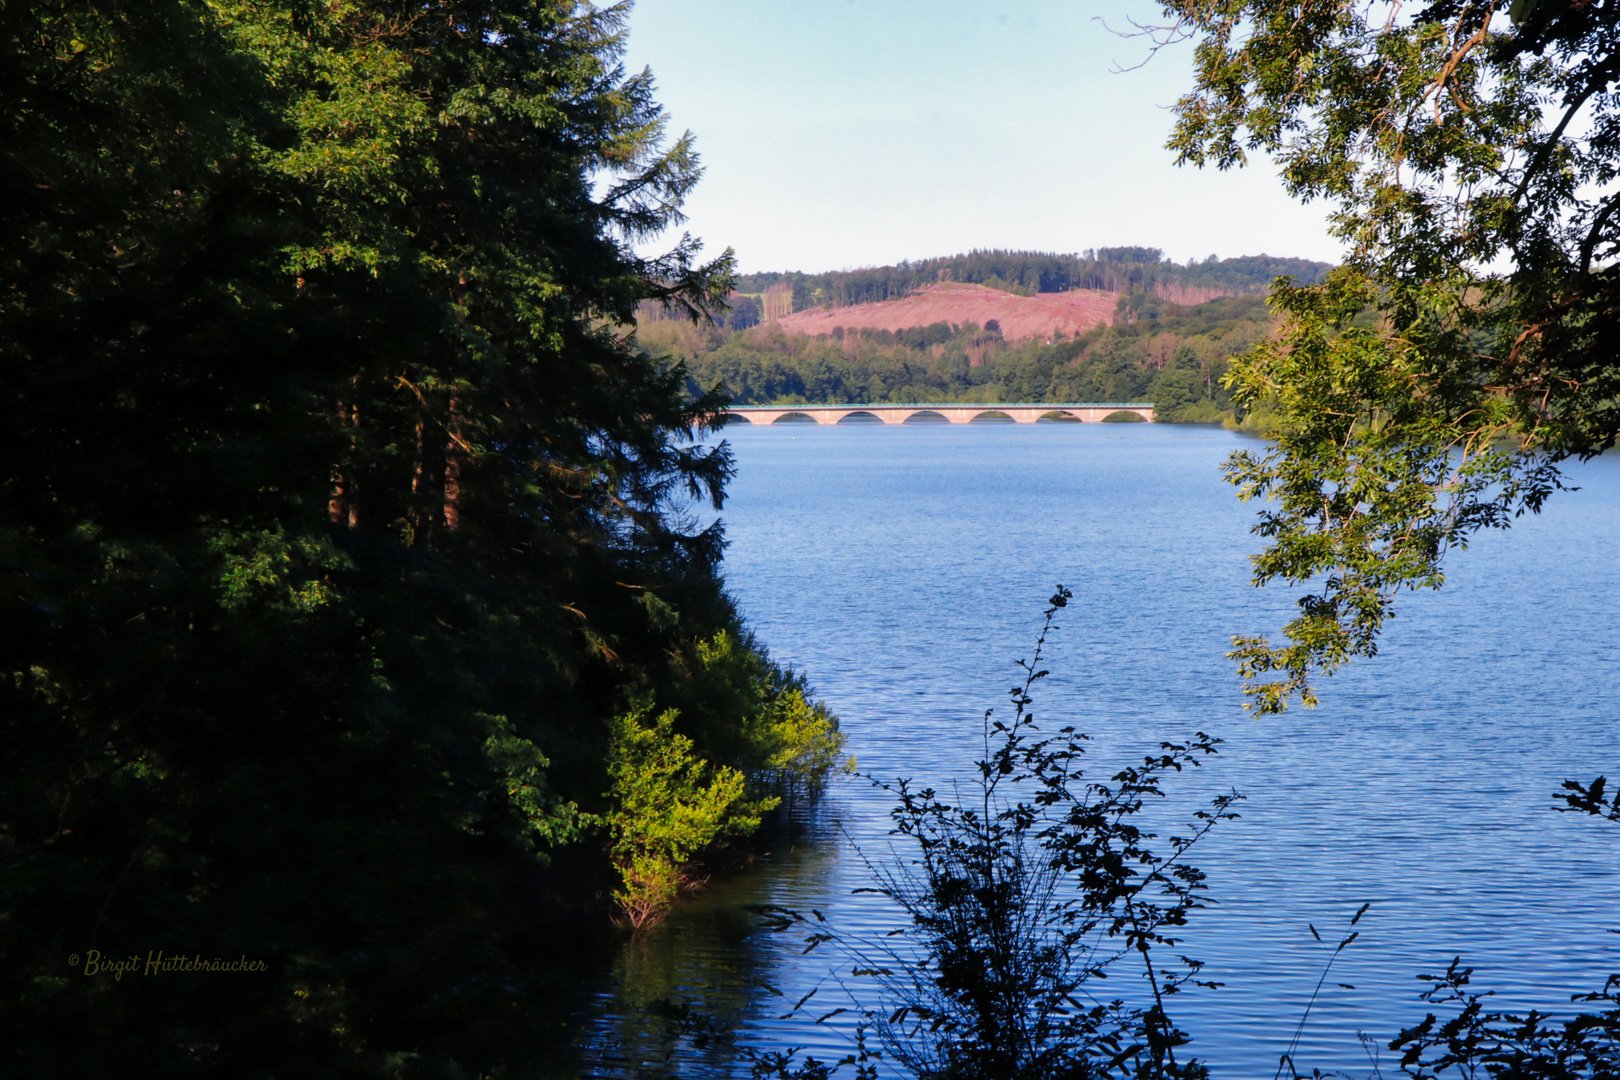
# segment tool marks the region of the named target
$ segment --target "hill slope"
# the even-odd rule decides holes
[[[771,272],[739,275],[736,288],[745,297],[757,297],[766,292],[787,292],[794,312],[825,305],[843,306],[904,298],[928,285],[943,282],[975,284],[1025,296],[1085,289],[1127,293],[1144,292],[1183,304],[1196,304],[1219,296],[1264,294],[1273,278],[1288,274],[1303,284],[1315,284],[1330,267],[1325,263],[1264,255],[1194,261],[1184,265],[1165,259],[1160,249],[1148,247],[1112,247],[1067,254],[998,250],[979,250],[951,256],[902,262],[895,265],[819,273]]]
[[[1050,340],[1057,334],[1072,336],[1113,320],[1117,297],[1111,292],[1089,289],[1021,296],[980,285],[947,282],[927,286],[914,294],[900,299],[838,307],[822,307],[793,313],[775,321],[784,332],[815,336],[832,335],[837,328],[897,331],[943,323],[959,328],[971,324],[982,327],[995,320],[1007,341],[1035,338]]]

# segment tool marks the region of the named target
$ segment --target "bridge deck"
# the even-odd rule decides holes
[[[1131,412],[1148,421],[1154,420],[1153,404],[1140,402],[1122,403],[1087,402],[1083,403],[1044,403],[852,404],[778,406],[734,406],[726,410],[727,416],[754,424],[810,421],[823,424],[836,424],[852,418],[868,422],[875,420],[886,423],[933,422],[966,423],[1008,419],[1018,423],[1032,423],[1044,420],[1097,422],[1114,413]]]

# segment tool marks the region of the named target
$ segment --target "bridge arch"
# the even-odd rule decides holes
[[[1023,424],[1038,422],[1091,423],[1113,416],[1116,422],[1128,418],[1116,414],[1128,413],[1147,422],[1155,419],[1153,404],[1144,402],[1096,402],[1004,403],[1000,402],[875,404],[850,402],[839,404],[802,404],[735,406],[726,410],[730,422],[749,422],[758,425],[805,423],[870,423],[874,420],[889,424],[912,423],[957,423],[1005,421],[1004,417]]]
[[[987,409],[974,415],[969,419],[968,423],[1015,423],[1016,421],[1014,417],[1003,411],[995,409]]]

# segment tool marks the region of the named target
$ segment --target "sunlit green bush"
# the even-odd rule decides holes
[[[692,856],[727,833],[747,833],[758,827],[761,814],[775,807],[777,798],[746,799],[746,777],[735,768],[712,766],[694,753],[692,740],[674,731],[676,710],[664,710],[649,724],[645,722],[649,708],[642,706],[613,719],[609,770],[613,808],[605,817],[611,854],[623,882],[613,897],[633,926],[639,927],[659,917],[675,899]]]

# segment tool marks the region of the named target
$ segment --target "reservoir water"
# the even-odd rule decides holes
[[[1312,1009],[1296,1056],[1300,1067],[1372,1075],[1375,1066],[1357,1031],[1379,1046],[1425,1014],[1418,974],[1440,972],[1459,954],[1499,1008],[1569,1011],[1569,995],[1600,988],[1620,957],[1620,826],[1551,809],[1562,780],[1620,774],[1620,605],[1620,460],[1611,455],[1565,470],[1579,491],[1556,495],[1543,512],[1450,555],[1444,589],[1400,598],[1379,654],[1318,685],[1321,707],[1257,721],[1246,716],[1227,651],[1232,634],[1276,633],[1293,611],[1293,590],[1249,585],[1255,507],[1238,504],[1219,467],[1232,450],[1260,444],[1220,430],[1159,425],[728,427],[739,468],[725,511],[728,581],[746,619],[776,657],[804,671],[841,721],[863,773],[943,784],[971,775],[984,709],[1003,707],[1055,583],[1076,592],[1051,643],[1036,714],[1090,733],[1098,772],[1198,729],[1226,740],[1218,758],[1168,789],[1167,810],[1188,815],[1214,792],[1238,789],[1242,817],[1212,832],[1192,861],[1207,874],[1213,906],[1194,915],[1185,948],[1223,988],[1187,994],[1170,1010],[1216,1078],[1271,1077],[1329,956],[1307,927],[1331,938],[1363,902],[1373,904]],[[818,910],[847,934],[878,934],[899,924],[882,899],[853,892],[871,880],[862,858],[889,860],[888,795],[857,779],[837,784],[814,815],[746,873],[711,883],[654,931],[621,945],[574,1019],[581,1075],[738,1076],[746,1071],[720,1050],[666,1057],[657,1001],[689,1002],[761,1049],[803,1045],[825,1059],[847,1051],[848,1020],[777,1019],[813,988],[827,1010],[848,1004],[825,951],[802,954],[801,934],[772,934],[749,907],[763,903]],[[1381,1073],[1393,1076],[1398,1056],[1382,1049]]]

